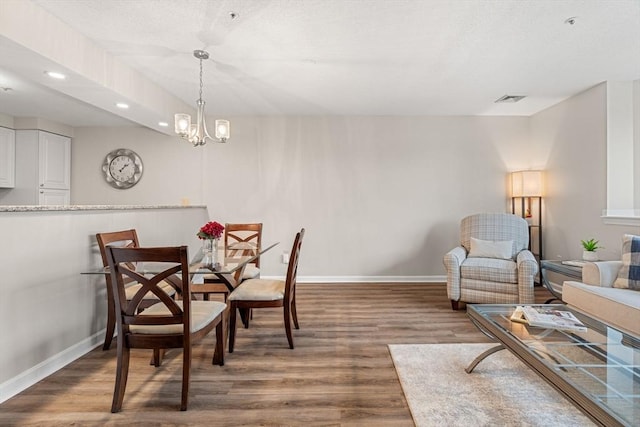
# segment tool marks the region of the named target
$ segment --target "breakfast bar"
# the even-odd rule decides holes
[[[0,300],[0,319],[4,325],[10,325],[0,337],[0,347],[4,349],[0,354],[0,398],[13,395],[28,387],[91,350],[102,342],[106,318],[106,301],[104,277],[100,275],[81,275],[81,272],[103,267],[95,237],[95,233],[135,227],[148,246],[187,245],[193,254],[202,246],[195,233],[209,217],[206,206],[113,206],[93,205],[88,206],[0,206],[0,234],[4,243],[0,248],[0,256],[3,261],[3,274],[0,286],[3,296]]]

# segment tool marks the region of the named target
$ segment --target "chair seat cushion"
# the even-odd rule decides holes
[[[245,267],[243,274],[243,279],[250,279],[259,278],[260,274],[260,269],[256,267],[252,264],[250,264]]]
[[[131,300],[134,296],[140,289],[143,286],[139,283],[135,283],[130,285],[125,288],[125,293],[127,300]],[[176,292],[175,288],[165,281],[161,281],[160,284],[160,288],[169,295],[173,296]],[[153,299],[158,300],[157,296],[151,292],[149,292],[145,295],[145,299]]]
[[[226,309],[227,305],[225,303],[214,301],[191,301],[191,332],[193,333],[202,329]],[[130,329],[132,333],[141,334],[179,334],[183,333],[183,324],[171,324],[169,325],[131,325]],[[146,309],[140,316],[170,314],[169,309],[162,303],[158,303]],[[176,304],[182,308],[182,301],[176,301]]]
[[[229,298],[230,301],[236,300],[243,301],[275,301],[284,299],[285,287],[285,282],[281,280],[261,279],[251,279],[243,281],[230,295]]]
[[[518,276],[517,265],[515,261],[492,258],[466,258],[461,265],[461,278],[492,282],[507,283],[518,283]]]

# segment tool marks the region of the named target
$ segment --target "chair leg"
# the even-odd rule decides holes
[[[236,328],[237,306],[233,301],[231,304],[229,315],[229,353],[233,353],[235,341]]]
[[[103,351],[109,350],[115,330],[116,323],[115,314],[115,303],[110,291],[109,290],[107,297],[107,320],[105,336],[103,347]]]
[[[181,404],[180,411],[187,411],[188,401],[188,397],[190,377],[191,357],[191,345],[183,347],[183,364],[182,387],[182,391]]]
[[[453,310],[456,311],[460,309],[459,301],[457,301],[451,300],[451,305]]]
[[[286,334],[288,341],[290,349],[293,349],[294,347],[292,332],[291,325],[291,307],[287,304],[285,304],[284,309],[284,323]]]
[[[156,367],[162,366],[161,365],[162,361],[165,351],[165,349],[154,349],[152,358],[150,362],[150,364]]]
[[[224,367],[224,347],[226,338],[224,333],[225,329],[225,321],[223,316],[220,321],[216,326],[216,344],[212,364],[216,364]]]
[[[113,398],[111,412],[116,413],[120,411],[121,409],[125,392],[128,375],[130,353],[130,349],[119,345],[118,347],[117,362],[116,378]]]

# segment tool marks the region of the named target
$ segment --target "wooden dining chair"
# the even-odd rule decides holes
[[[140,246],[136,230],[133,229],[119,231],[100,233],[96,233],[96,238],[100,251],[104,268],[107,267],[106,245],[110,245],[133,248]],[[103,346],[103,350],[109,350],[115,330],[116,320],[116,310],[114,300],[114,296],[110,284],[109,274],[105,274],[105,279],[107,294],[107,320],[105,338]],[[141,285],[132,280],[128,280],[126,284],[126,295],[129,300],[140,289]],[[141,311],[159,301],[157,297],[153,294],[147,294],[139,306]],[[163,282],[160,287],[170,296],[174,296],[176,291],[169,283]]]
[[[229,328],[229,353],[233,352],[235,343],[237,310],[242,309],[255,309],[269,307],[283,307],[284,317],[284,324],[289,346],[292,350],[294,346],[291,324],[292,321],[295,327],[299,329],[296,306],[296,283],[299,257],[305,229],[303,228],[296,234],[290,256],[286,279],[282,280],[258,279],[249,279],[242,282],[229,296],[230,307]],[[249,320],[247,319],[244,327],[248,327]]]
[[[225,257],[244,256],[251,256],[255,255],[260,251],[262,240],[262,223],[226,223],[225,228],[224,243]],[[242,278],[247,279],[259,278],[260,274],[260,256],[246,266]]]
[[[255,223],[235,224],[225,223],[224,246],[224,258],[229,258],[243,256],[253,256],[257,254],[261,248],[262,236],[262,223]],[[210,274],[204,276],[204,282],[208,284],[208,291],[202,293],[205,300],[209,300],[211,294],[217,294],[221,295],[226,303],[230,291],[226,286],[216,275]],[[247,264],[242,272],[242,276],[236,279],[240,282],[247,279],[258,278],[260,274],[260,257]]]
[[[117,371],[111,412],[120,412],[122,405],[128,376],[130,353],[131,348],[153,349],[155,353],[171,348],[182,348],[183,356],[181,410],[187,410],[191,362],[192,358],[192,344],[206,335],[215,327],[216,331],[216,343],[213,358],[213,364],[223,365],[225,337],[223,317],[227,308],[226,303],[215,301],[195,301],[191,299],[188,251],[187,246],[151,248],[122,248],[107,246],[106,252],[108,265],[111,271],[110,281],[117,311]],[[142,275],[131,268],[131,265],[139,262],[162,263],[161,272],[147,275]],[[154,293],[160,302],[140,312],[138,308],[148,293]],[[172,299],[161,287],[163,282],[168,282],[182,294],[183,300]],[[132,298],[128,299],[126,285],[127,280],[133,280],[141,285]]]

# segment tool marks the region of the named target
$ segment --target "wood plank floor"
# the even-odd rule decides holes
[[[301,330],[294,330],[295,350],[289,350],[284,332],[281,309],[263,309],[256,311],[250,329],[238,329],[235,352],[226,356],[225,367],[211,365],[214,342],[213,333],[195,346],[193,360],[188,412],[179,412],[182,352],[171,350],[160,368],[149,366],[149,351],[134,350],[122,413],[110,414],[115,372],[115,341],[110,351],[102,351],[100,347],[18,395],[0,405],[0,426],[44,425],[49,426],[76,425],[187,425],[228,426],[232,425],[377,426],[414,426],[386,344],[427,343],[467,343],[488,341],[469,321],[465,311],[451,311],[444,284],[300,284],[298,288],[298,310]],[[543,303],[550,295],[545,289],[536,286],[536,300]]]

